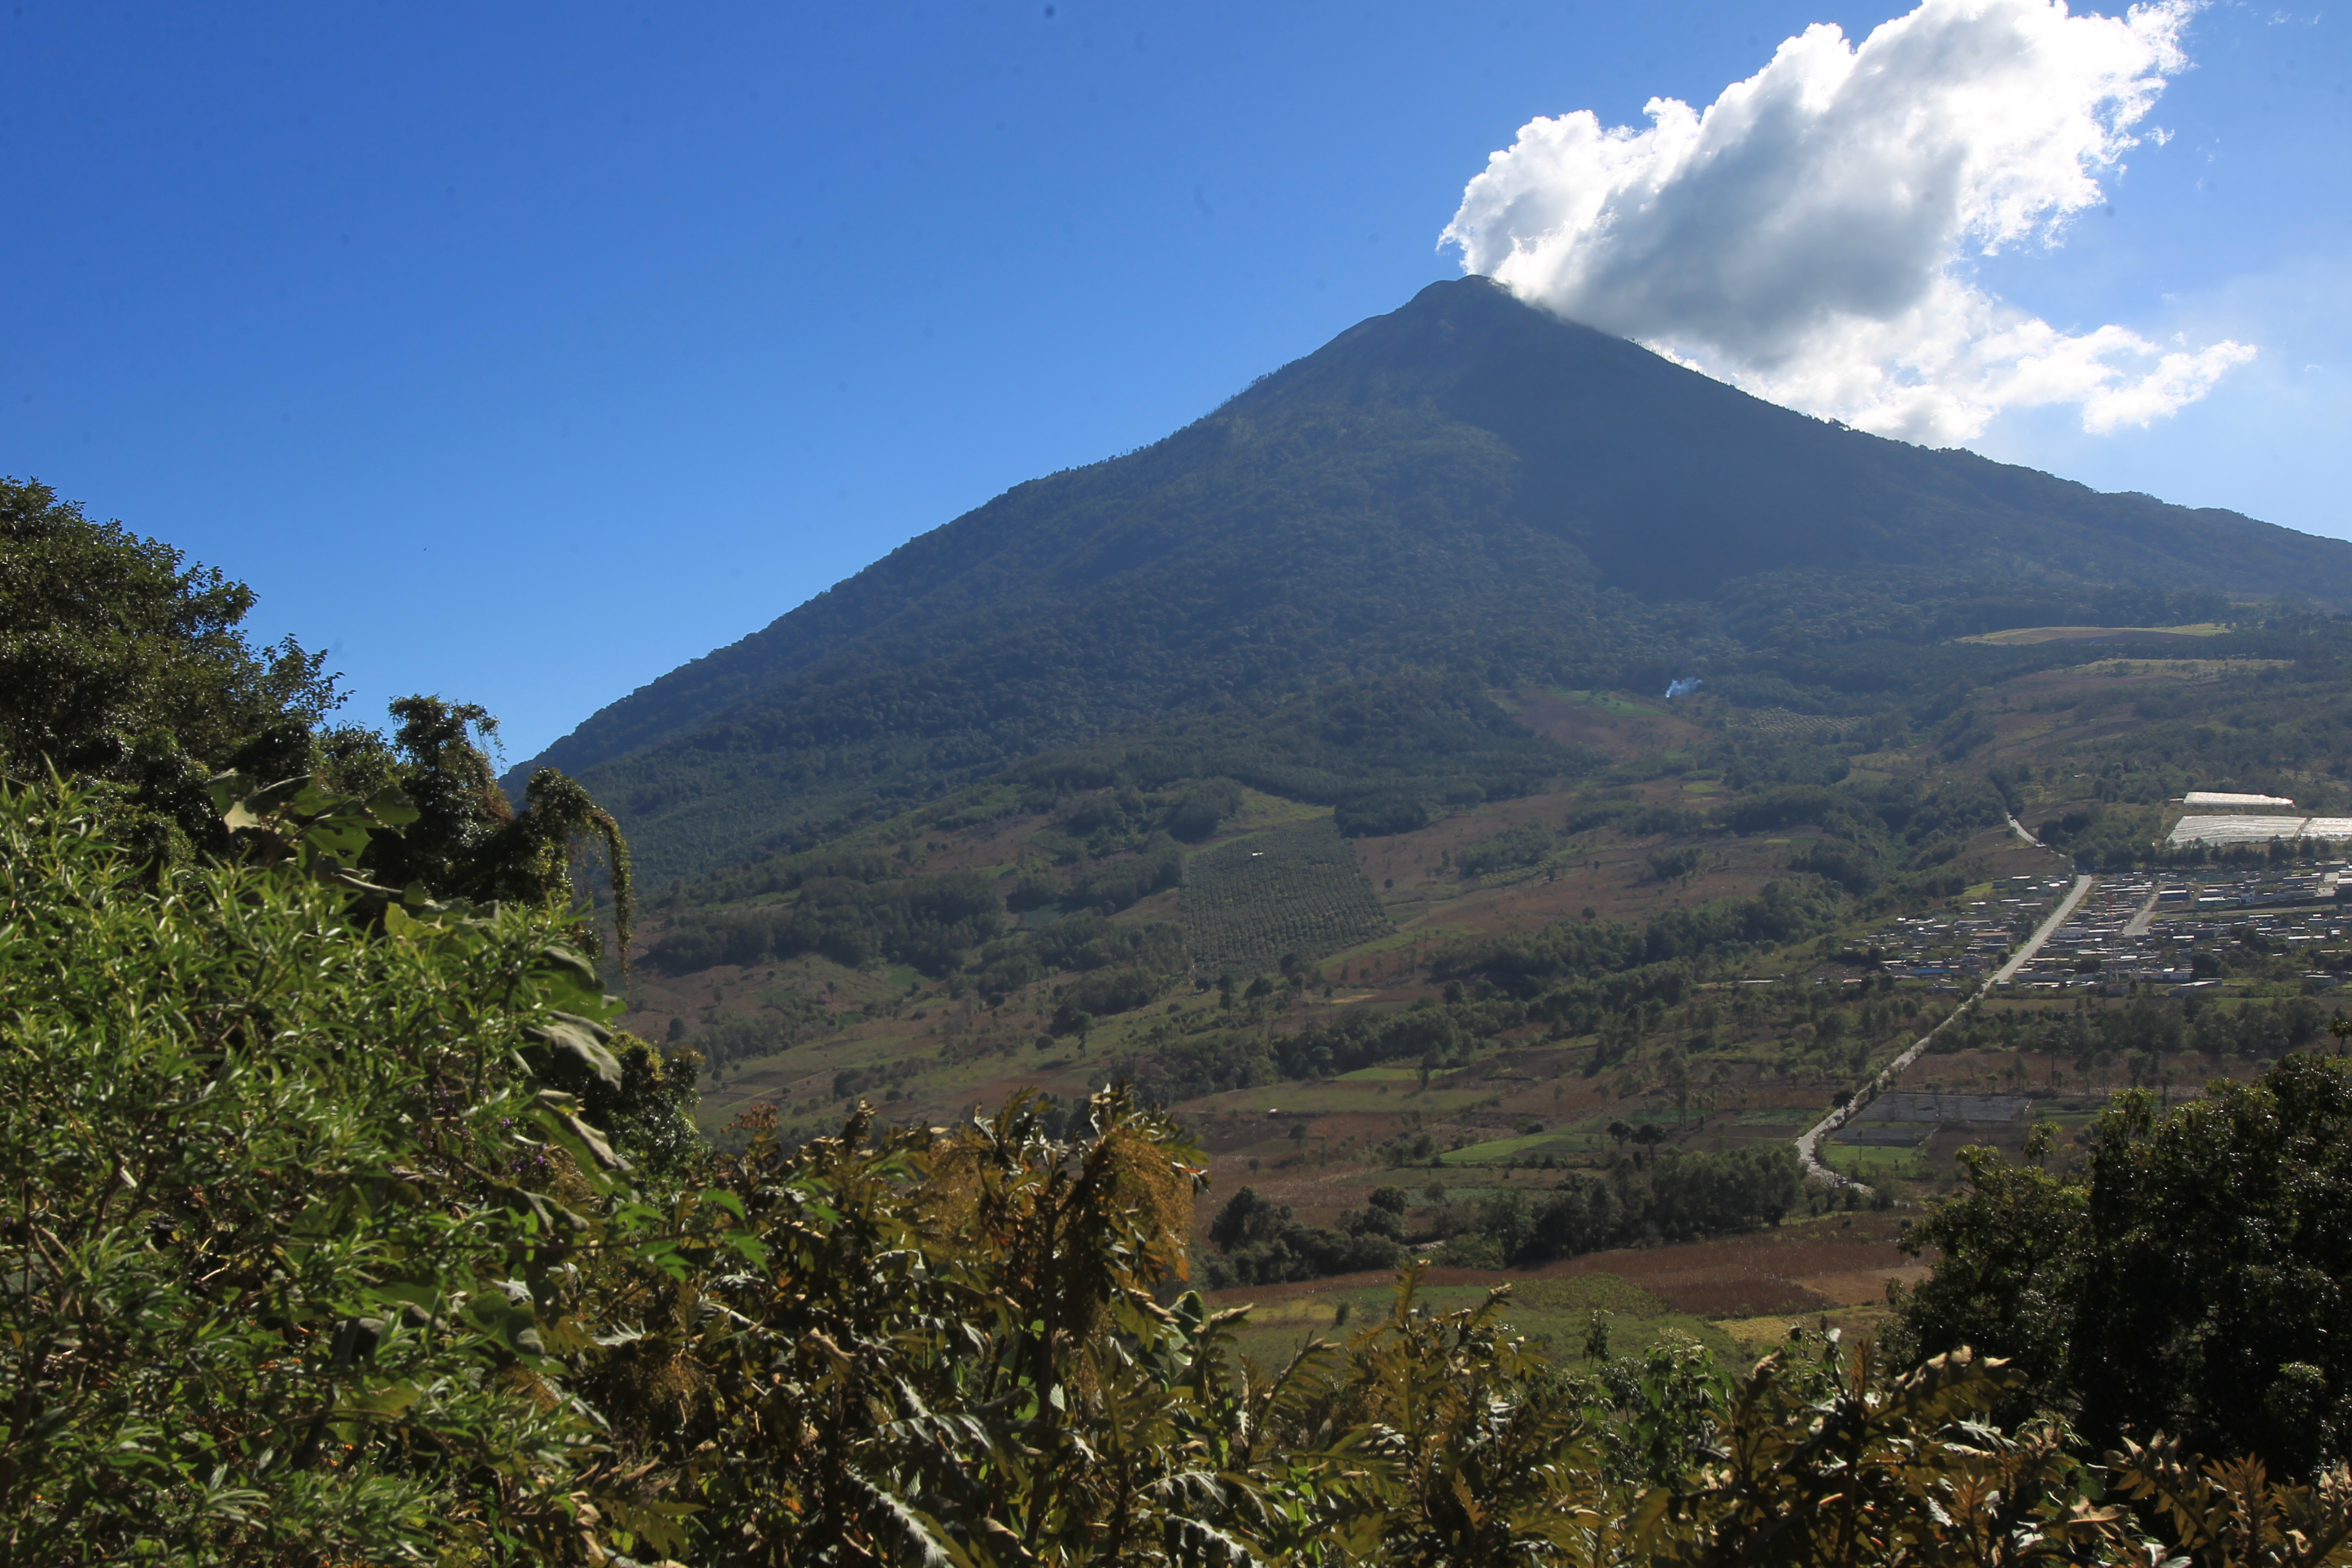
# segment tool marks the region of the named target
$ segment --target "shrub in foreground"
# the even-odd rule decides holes
[[[70,795],[0,797],[0,1564],[99,1562],[272,1564],[1025,1564],[2314,1563],[2352,1559],[2352,1485],[2338,1468],[2283,1487],[2253,1462],[2207,1467],[2159,1437],[2094,1462],[2055,1418],[1986,1419],[2032,1386],[2021,1370],[1958,1348],[1906,1370],[1810,1332],[1735,1377],[1687,1345],[1563,1366],[1509,1331],[1507,1289],[1454,1312],[1431,1310],[1408,1269],[1388,1316],[1269,1369],[1235,1352],[1234,1321],[1186,1288],[1186,1245],[1203,1163],[1176,1127],[1108,1089],[1069,1127],[1029,1096],[960,1128],[879,1127],[862,1106],[835,1136],[790,1149],[756,1116],[730,1157],[685,1141],[675,1115],[683,1068],[616,1035],[571,919],[552,908],[436,909],[277,868],[134,875]]]

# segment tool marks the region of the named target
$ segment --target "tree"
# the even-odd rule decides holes
[[[1678,1047],[1669,1045],[1662,1054],[1659,1062],[1660,1072],[1675,1102],[1678,1118],[1686,1118],[1692,1086],[1692,1077],[1687,1058]]]
[[[1209,1239],[1222,1250],[1229,1251],[1272,1237],[1291,1216],[1291,1208],[1261,1197],[1252,1186],[1243,1186],[1223,1206],[1210,1226]]]
[[[2212,1083],[2205,1095],[2165,1115],[2147,1090],[2128,1091],[2088,1131],[2082,1169],[2064,1177],[2007,1163],[1987,1150],[1966,1151],[1967,1188],[1906,1236],[1907,1250],[1939,1249],[1937,1272],[1902,1300],[1902,1333],[1915,1357],[1968,1342],[2012,1359],[2028,1379],[2024,1398],[2077,1413],[2086,1431],[2104,1438],[2163,1430],[2208,1451],[2258,1454],[2303,1476],[2352,1453],[2352,1348],[2338,1331],[2352,1293],[2352,1070],[2343,1059],[2294,1054],[2251,1084]],[[2030,1153],[2048,1150],[2047,1130],[2037,1130]]]
[[[0,479],[0,771],[27,783],[54,771],[105,786],[84,798],[110,816],[116,835],[139,855],[172,860],[226,845],[205,786],[215,772],[236,767],[272,780],[312,771],[314,729],[341,700],[320,655],[306,652],[293,637],[257,649],[241,628],[256,595],[216,570],[187,563],[179,550],[92,520],[39,482]]]
[[[577,784],[554,770],[537,770],[527,787],[523,812],[511,809],[475,735],[494,736],[495,721],[478,706],[418,696],[395,700],[389,710],[402,722],[389,742],[369,731],[345,729],[320,738],[317,771],[272,782],[233,773],[212,781],[210,795],[231,829],[231,852],[265,860],[290,856],[385,898],[397,894],[407,902],[567,904],[583,896],[587,846],[600,847],[613,906],[619,962],[626,969],[634,911],[630,855],[616,823]]]
[[[480,744],[495,735],[495,721],[478,706],[415,696],[394,702],[394,736],[323,723],[342,700],[322,662],[291,637],[257,649],[241,626],[256,598],[250,588],[115,523],[96,523],[39,482],[0,479],[0,773],[27,784],[56,773],[79,783],[87,808],[105,815],[110,837],[153,866],[236,855],[241,841],[221,810],[220,774],[251,817],[300,822],[305,834],[341,813],[359,836],[333,857],[345,869],[440,900],[542,902],[572,895],[574,866],[587,842],[603,847],[625,963],[632,912],[627,851],[615,825],[576,784],[549,770],[532,778],[519,815],[505,799]],[[355,796],[378,803],[374,814],[354,816],[335,802]],[[386,833],[385,809],[403,816],[406,832]]]

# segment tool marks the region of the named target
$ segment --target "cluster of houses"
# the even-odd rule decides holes
[[[1862,940],[1869,957],[1895,977],[1925,981],[1937,988],[1957,990],[2000,967],[2014,945],[2031,933],[2070,887],[2072,879],[2016,876],[1996,882],[1987,899],[1969,901],[1958,914],[1900,917]]]
[[[2217,983],[2199,978],[2192,952],[2253,935],[2273,951],[2305,954],[2305,977],[2333,986],[2339,978],[2324,966],[2342,946],[2351,910],[2337,902],[2343,866],[2255,870],[2194,880],[2173,875],[2105,875],[2031,961],[2005,982],[2005,989],[2084,987],[2119,991],[2134,985],[2160,985],[2182,994]]]
[[[2307,952],[2305,977],[2333,986],[2343,977],[2335,971],[2352,927],[2352,868],[2340,864],[2243,871],[2189,879],[2172,874],[2104,874],[2029,961],[1999,983],[2001,992],[2072,989],[2121,991],[2137,985],[2160,985],[2179,994],[2216,984],[2198,976],[2192,952],[2254,935],[2273,952]],[[2063,896],[2071,879],[2020,877],[1997,884],[1990,897],[1968,903],[1958,914],[1899,917],[1863,941],[1868,956],[1886,973],[1938,989],[1961,990],[1995,973]]]
[[[2162,890],[2157,878],[2137,874],[2101,876],[2060,928],[2050,934],[2034,956],[2004,982],[2004,989],[2096,987],[2125,979],[2139,979],[2144,966],[2148,979],[2173,980],[2176,963],[2183,984],[2192,979],[2187,948],[2149,934],[2155,903]]]
[[[2231,868],[2102,875],[2030,959],[1997,983],[2003,992],[2082,988],[2118,992],[2155,984],[2181,994],[2216,983],[2198,977],[2193,952],[2252,936],[2272,952],[2307,953],[2306,980],[2338,984],[2352,922],[2352,860]],[[1865,956],[1884,972],[1943,990],[1960,991],[1996,973],[2065,895],[2071,877],[2011,876],[1954,913],[1897,918],[1860,941]],[[2352,840],[2352,818],[2274,816],[2294,803],[2284,797],[2192,791],[2182,803],[2199,815],[2185,816],[2172,836],[2175,843],[2251,844],[2273,838]]]

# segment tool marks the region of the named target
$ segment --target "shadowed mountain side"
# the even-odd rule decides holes
[[[1650,682],[1673,664],[1738,657],[1759,637],[1824,639],[1794,621],[1844,626],[1835,637],[1929,640],[1952,616],[1913,612],[2026,589],[2057,601],[2120,586],[2352,603],[2352,545],[2132,495],[2105,495],[2034,472],[1864,436],[1763,403],[1620,340],[1548,316],[1475,279],[1432,286],[1399,311],[1364,322],[1149,449],[1024,485],[908,544],[756,634],[640,689],[509,775],[545,763],[579,774],[620,812],[655,872],[686,871],[773,847],[808,826],[934,796],[1021,758],[1189,713],[1233,709],[1260,715],[1320,684],[1423,671],[1572,683]],[[1768,607],[1800,602],[1825,606],[1801,618]]]
[[[2352,547],[2216,510],[2180,509],[2137,493],[2111,494],[1958,449],[1930,450],[1852,430],[1764,402],[1615,337],[1530,309],[1486,279],[1432,285],[1402,310],[1360,324],[1220,412],[1243,417],[1267,405],[1334,409],[1423,405],[1496,437],[1519,459],[1516,493],[1525,521],[1578,543],[1612,584],[1649,595],[1701,598],[1738,576],[1808,566],[1909,565],[2041,578],[2055,573],[2110,583],[2195,584],[2263,598],[2302,593],[2342,608],[2352,605]]]
[[[623,815],[640,853],[654,866],[698,865],[778,847],[777,835],[869,809],[902,809],[1038,752],[1153,724],[1177,713],[1232,711],[1233,729],[1312,689],[1461,666],[1464,626],[1491,626],[1479,653],[1511,668],[1664,660],[1691,639],[1690,628],[1660,609],[1592,590],[1590,567],[1573,550],[1511,521],[1496,500],[1480,516],[1470,509],[1482,477],[1461,464],[1430,458],[1418,479],[1393,474],[1376,486],[1309,462],[1285,465],[1286,481],[1244,492],[1286,519],[1248,508],[1222,518],[1197,505],[1187,561],[1166,566],[1160,504],[1181,511],[1186,496],[1133,510],[1120,538],[1086,542],[1063,574],[974,609],[950,609],[946,593],[860,644],[814,663],[784,689],[722,712],[686,733],[583,771],[593,790]],[[1412,526],[1421,482],[1452,504],[1456,525],[1443,534]],[[1475,695],[1452,690],[1436,700],[1443,708],[1485,706]]]

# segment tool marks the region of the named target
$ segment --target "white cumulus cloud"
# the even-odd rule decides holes
[[[1853,46],[1835,26],[1817,25],[1781,44],[1769,65],[1698,112],[1678,100],[1652,100],[1648,129],[1604,128],[1590,110],[1535,120],[1470,183],[1444,239],[1460,246],[1465,265],[1554,312],[1635,340],[1773,401],[1905,439],[1947,444],[1974,437],[2004,407],[2078,404],[2086,430],[2146,424],[2202,396],[2228,368],[2254,356],[2248,344],[2159,345],[2117,325],[2073,334],[2002,302],[1972,280],[1971,261],[2017,245],[2054,245],[2070,216],[2096,205],[2169,75],[2186,67],[2180,38],[2191,0],[2136,6],[2123,18],[2071,15],[2062,0],[1928,0]]]

